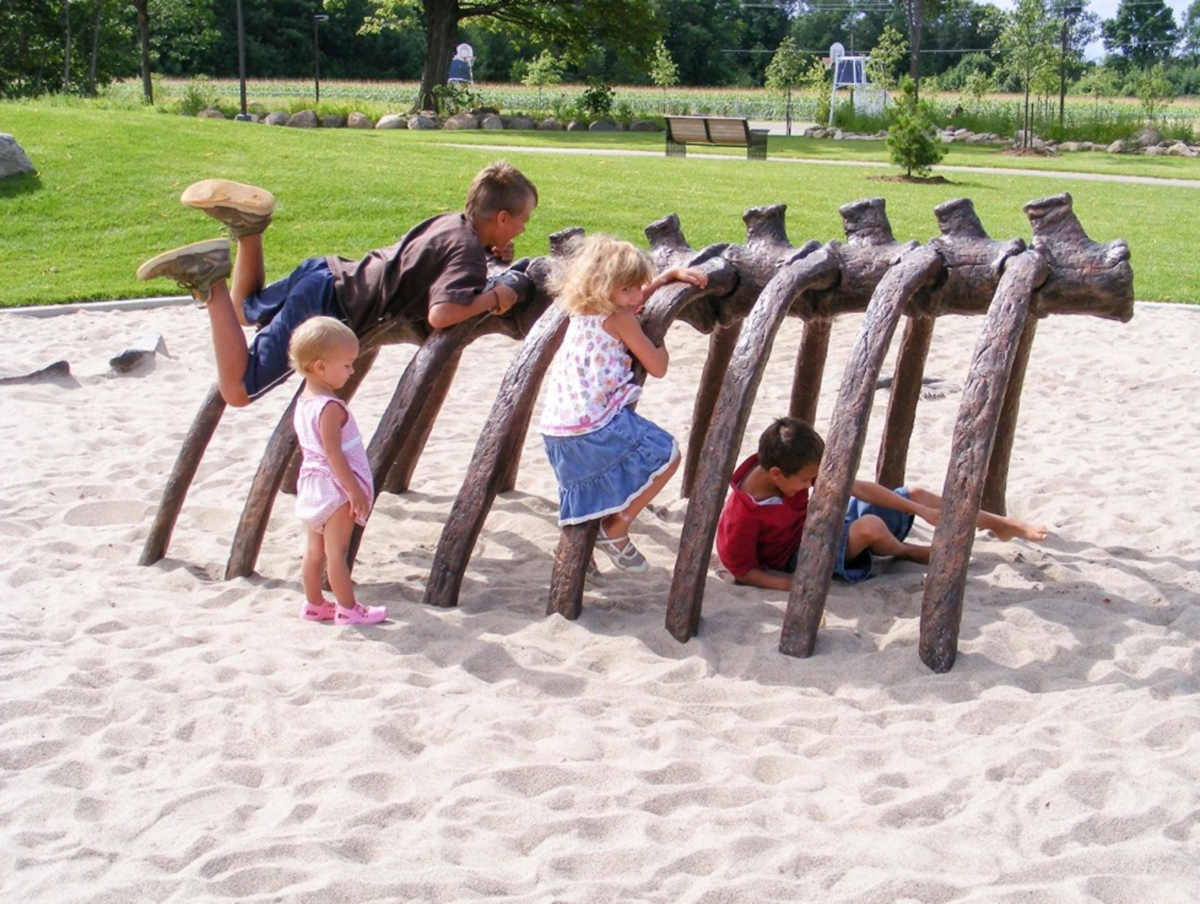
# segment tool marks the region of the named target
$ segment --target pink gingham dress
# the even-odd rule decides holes
[[[332,470],[321,440],[319,424],[321,415],[327,404],[338,404],[346,411],[347,419],[342,428],[342,450],[352,470],[369,499],[373,499],[373,480],[361,434],[352,415],[344,402],[333,396],[298,397],[294,413],[294,425],[303,456],[303,462],[297,479],[296,514],[303,523],[317,533],[322,533],[324,525],[331,515],[349,501],[349,495]]]

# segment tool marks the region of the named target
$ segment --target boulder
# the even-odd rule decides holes
[[[438,129],[436,118],[424,114],[420,114],[412,116],[408,120],[407,125],[410,130],[423,130]]]
[[[1107,153],[1118,154],[1125,153],[1127,149],[1125,141],[1118,139],[1111,143],[1107,148]]]
[[[303,110],[291,115],[286,122],[287,127],[300,128],[316,128],[320,125],[315,112],[310,110]]]
[[[1077,152],[1082,150],[1080,142],[1068,141],[1058,145],[1058,150],[1065,152]]]
[[[540,130],[560,131],[564,129],[564,126],[554,118],[549,118],[540,122],[536,127]]]
[[[320,117],[319,123],[322,128],[345,128],[347,120],[346,117],[339,114],[330,114]]]
[[[588,127],[582,123],[576,120],[571,120],[566,127],[566,131],[586,131]]]
[[[615,124],[606,120],[598,120],[588,125],[588,131],[597,132],[604,132],[617,131],[617,128]]]
[[[274,111],[266,115],[264,122],[268,125],[277,126],[283,126],[287,125],[289,119],[288,114],[280,111]]]
[[[1181,141],[1171,144],[1167,149],[1167,155],[1181,157],[1193,157],[1197,156],[1196,152],[1185,143]]]
[[[956,142],[956,135],[952,132],[946,132],[945,131],[937,133],[942,144],[951,144]]]
[[[387,114],[379,119],[375,126],[376,130],[397,129],[404,129],[408,128],[408,124],[404,116],[400,114]]]
[[[1160,144],[1163,141],[1161,133],[1152,129],[1143,129],[1137,133],[1133,140],[1134,143],[1144,148]]]
[[[202,119],[219,119],[223,120],[227,117],[219,110],[214,108],[208,108],[197,113],[195,117]]]
[[[956,139],[964,140],[972,134],[970,130],[966,128],[953,129],[953,133]]]
[[[261,119],[260,115],[256,113],[249,113],[244,114],[239,113],[235,115],[234,120],[240,122],[260,123]]]
[[[823,139],[829,136],[829,131],[826,129],[818,127],[807,131],[805,136],[819,139]]]
[[[349,114],[346,121],[346,127],[354,129],[372,129],[376,126],[374,122],[369,116],[356,111]]]
[[[458,113],[446,119],[443,124],[443,129],[475,129],[479,128],[479,117],[470,113]]]
[[[1153,157],[1167,156],[1167,149],[1157,145],[1142,148],[1143,155]]]
[[[519,117],[512,117],[508,122],[506,127],[511,130],[531,130],[536,128],[536,124],[531,118],[517,116]]]
[[[0,178],[5,178],[16,175],[35,172],[35,168],[23,149],[12,135],[7,133],[0,133]]]
[[[479,124],[479,128],[487,130],[504,130],[504,123],[502,117],[497,114],[489,114],[484,116]]]
[[[158,354],[166,354],[167,350],[162,335],[158,333],[148,333],[138,338],[129,346],[109,361],[110,367],[117,373],[127,373],[133,370],[145,361],[151,360]]]
[[[629,132],[658,132],[663,129],[658,123],[648,120],[635,120],[629,125]]]

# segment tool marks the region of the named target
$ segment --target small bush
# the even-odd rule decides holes
[[[931,168],[942,160],[945,150],[934,134],[929,110],[926,104],[917,100],[915,83],[907,76],[901,86],[901,96],[892,109],[891,122],[887,143],[892,161],[905,169],[907,175],[927,176]]]

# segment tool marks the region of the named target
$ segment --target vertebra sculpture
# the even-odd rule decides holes
[[[784,316],[800,317],[804,328],[794,374],[789,415],[814,421],[833,319],[843,313],[866,312],[842,382],[783,624],[780,651],[797,657],[811,655],[829,587],[842,517],[861,458],[879,371],[902,315],[908,318],[898,354],[876,473],[880,484],[901,485],[927,355],[938,315],[987,314],[964,391],[921,613],[919,656],[935,672],[953,666],[975,520],[981,506],[1002,514],[1020,396],[1038,319],[1051,314],[1085,314],[1126,321],[1132,317],[1132,276],[1127,245],[1120,239],[1103,246],[1090,240],[1074,215],[1070,195],[1062,194],[1025,205],[1033,230],[1033,242],[991,240],[966,198],[943,203],[935,211],[941,234],[925,245],[895,241],[880,198],[855,202],[841,207],[846,241],[793,247],[785,236],[783,204],[746,211],[746,243],[690,249],[673,214],[646,228],[656,265],[703,267],[710,277],[706,289],[674,284],[658,290],[643,312],[644,331],[657,342],[677,318],[710,335],[709,350],[696,399],[682,485],[689,500],[667,606],[666,625],[684,643],[697,632],[716,524],[760,380]],[[368,449],[378,488],[396,493],[405,490],[465,346],[482,333],[499,332],[525,340],[504,378],[435,552],[424,602],[454,607],[469,558],[496,495],[514,487],[521,450],[544,373],[562,338],[565,322],[546,289],[554,261],[539,257],[526,270],[538,288],[534,300],[509,314],[432,333],[422,324],[393,325],[365,338],[356,381],[362,379],[382,344],[405,341],[419,343]],[[288,409],[268,444],[235,537],[226,576],[246,575],[253,569],[272,504],[296,448]],[[214,389],[205,401],[180,454],[141,560],[148,565],[162,557],[185,492],[224,406]],[[578,618],[598,522],[564,528],[555,556],[547,611]],[[552,255],[562,255],[580,229],[551,236]]]

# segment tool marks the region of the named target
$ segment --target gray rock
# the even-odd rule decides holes
[[[371,118],[360,112],[355,111],[349,114],[346,121],[346,127],[354,129],[373,129],[376,125]]]
[[[1168,147],[1166,151],[1167,156],[1184,157],[1195,157],[1196,153],[1183,142],[1176,142]]]
[[[960,140],[964,140],[972,134],[970,130],[966,128],[960,128],[953,131],[955,138]]]
[[[300,128],[316,128],[320,125],[315,112],[310,110],[303,110],[291,115],[286,122],[287,127]]]
[[[588,125],[588,131],[595,132],[606,132],[617,131],[616,127],[612,122],[605,120],[598,120]]]
[[[1167,156],[1167,149],[1156,145],[1142,148],[1142,154],[1146,156],[1154,157]]]
[[[1089,141],[1082,142],[1079,142],[1079,149],[1086,152],[1101,149],[1099,145],[1096,145]]]
[[[1126,153],[1126,143],[1122,140],[1118,139],[1110,144],[1107,148],[1107,153],[1117,154]]]
[[[289,118],[288,114],[280,111],[273,111],[267,115],[264,121],[267,125],[276,126],[283,126],[287,125]]]
[[[467,113],[459,113],[446,119],[443,125],[443,129],[475,129],[479,128],[479,118],[473,114]]]
[[[571,120],[566,127],[566,131],[586,131],[588,127],[582,123],[576,120]]]
[[[511,130],[531,130],[536,128],[536,124],[531,118],[525,117],[513,117],[508,122],[506,127]]]
[[[504,123],[502,117],[496,114],[490,114],[485,116],[479,124],[479,128],[487,130],[504,130]]]
[[[379,119],[375,126],[375,130],[402,129],[408,128],[408,124],[404,116],[400,114],[387,114]]]
[[[1134,143],[1144,148],[1160,144],[1163,141],[1161,133],[1152,129],[1143,129],[1137,133],[1134,139]]]
[[[662,131],[662,127],[658,123],[647,120],[636,120],[629,125],[629,132],[657,132]]]
[[[1077,152],[1082,150],[1080,142],[1068,141],[1059,145],[1058,149],[1063,152]]]
[[[166,354],[167,350],[162,335],[158,333],[150,333],[140,337],[124,350],[110,360],[109,363],[113,370],[119,373],[127,373],[146,361],[154,358],[157,353]]]
[[[819,139],[823,139],[829,136],[829,130],[822,128],[817,128],[810,130],[812,134],[808,137]]]
[[[201,111],[196,114],[196,118],[205,119],[219,119],[224,120],[226,117],[221,111],[213,108],[209,108]]]
[[[955,143],[956,137],[953,132],[939,132],[938,136],[942,144],[950,144]]]
[[[330,114],[319,118],[321,128],[345,128],[347,120],[346,117],[339,114]]]
[[[539,123],[536,127],[540,130],[544,130],[559,131],[564,130],[564,126],[554,118],[548,118]]]
[[[0,133],[0,178],[5,178],[16,175],[35,172],[35,168],[23,149],[11,134],[5,133]]]
[[[429,130],[438,128],[436,118],[422,114],[410,117],[407,124],[410,130]]]

